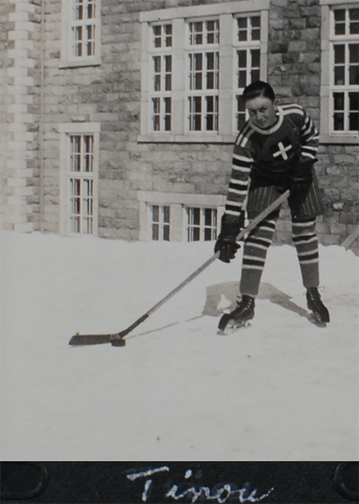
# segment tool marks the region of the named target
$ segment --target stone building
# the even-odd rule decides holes
[[[231,154],[237,131],[245,116],[240,96],[244,86],[260,77],[273,85],[281,103],[295,102],[305,106],[321,132],[317,172],[325,203],[325,214],[318,219],[318,234],[322,244],[340,244],[358,225],[359,12],[357,0],[119,0],[5,0],[0,7],[1,33],[1,183],[2,225],[3,229],[27,232],[36,231],[66,235],[89,233],[102,237],[132,240],[214,240],[224,202],[231,165]],[[277,231],[277,241],[290,241],[290,222],[281,218]],[[284,206],[282,215],[286,218],[288,211]]]

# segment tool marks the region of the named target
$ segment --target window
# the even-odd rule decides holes
[[[269,0],[259,0],[255,2],[245,0],[240,2],[216,3],[198,6],[170,8],[162,10],[141,12],[140,17],[142,34],[141,111],[141,133],[139,141],[218,142],[233,142],[235,137],[245,118],[245,111],[240,96],[245,86],[258,79],[266,80],[267,52],[267,33]]]
[[[95,17],[96,7],[95,0],[75,0],[74,10],[74,14],[71,21],[71,31],[72,53],[75,57],[92,56],[95,54],[95,43],[96,21],[96,15]]]
[[[186,231],[187,241],[209,241],[217,239],[217,208],[209,208],[191,207],[186,209],[187,222]]]
[[[152,25],[151,36],[151,44],[152,48],[151,57],[151,82],[150,86],[151,92],[151,120],[153,132],[165,132],[171,130],[172,107],[172,56],[171,52],[172,46],[172,24],[156,25]]]
[[[92,131],[81,132],[80,127],[84,128],[83,124],[61,125],[61,232],[66,235],[79,234],[97,234],[97,190],[99,125],[91,125]]]
[[[359,9],[355,3],[330,2],[326,0],[322,0],[323,32],[327,37],[323,40],[322,62],[330,60],[332,64],[323,72],[321,106],[321,130],[329,137],[338,141],[357,141],[359,126]]]
[[[152,236],[152,240],[169,241],[170,239],[170,206],[151,205],[151,220]]]
[[[211,241],[217,238],[219,219],[224,211],[225,202],[226,196],[222,195],[189,194],[175,193],[169,193],[138,191],[138,198],[140,205],[140,240],[173,241]]]
[[[93,234],[93,222],[94,210],[93,206],[94,192],[93,151],[94,135],[69,135],[70,142],[69,191],[69,201],[70,205],[69,214],[69,229],[70,233]]]
[[[187,26],[189,30],[189,43],[190,45],[186,59],[188,63],[187,78],[188,76],[188,96],[187,100],[188,106],[188,131],[218,131],[218,109],[219,87],[219,19],[212,20],[191,22]]]
[[[261,71],[260,73],[261,61],[261,21],[260,16],[240,16],[236,18],[235,37],[235,103],[236,107],[235,126],[235,130],[238,131],[246,119],[245,107],[241,96],[244,89],[250,83],[260,79]]]
[[[100,20],[101,0],[62,0],[62,61],[60,66],[64,67],[69,66],[80,66],[100,64]]]

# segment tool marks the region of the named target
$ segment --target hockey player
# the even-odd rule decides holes
[[[296,104],[278,106],[273,88],[267,82],[258,81],[249,85],[243,92],[243,98],[249,118],[238,134],[234,147],[231,176],[221,228],[215,247],[215,252],[220,251],[219,259],[227,263],[233,258],[239,246],[236,242],[236,237],[244,225],[244,216],[243,203],[247,196],[246,212],[249,220],[254,218],[284,192],[290,188],[288,202],[291,213],[292,227],[292,238],[296,248],[304,286],[306,290],[307,305],[319,322],[324,323],[329,322],[329,312],[322,302],[318,291],[319,279],[318,241],[315,229],[316,216],[322,213],[323,208],[314,168],[318,146],[319,134],[312,120],[303,108]],[[253,318],[255,307],[255,299],[257,295],[268,249],[271,243],[280,209],[279,207],[253,229],[244,240],[241,278],[240,283],[240,300],[232,313],[223,315],[219,324],[219,329],[224,330],[228,323],[236,327]]]

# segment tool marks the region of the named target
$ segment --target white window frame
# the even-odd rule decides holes
[[[219,42],[210,43],[194,44],[190,44],[190,24],[198,21],[203,23],[205,27],[203,35],[207,33],[206,25],[211,21],[217,21],[219,25],[219,18],[213,17],[187,19],[185,26],[185,65],[186,70],[185,87],[185,123],[184,130],[186,135],[217,135],[219,130],[218,126],[219,77],[219,51],[220,47]],[[201,71],[202,79],[202,88],[198,90],[191,87],[191,80],[194,84],[193,72],[191,76],[190,61],[195,59],[195,55],[202,55],[202,67]],[[207,54],[215,54],[214,63],[217,59],[214,69],[214,84],[218,84],[211,89],[207,89],[204,83],[206,79],[206,60]],[[198,131],[192,127],[194,113],[191,114],[191,107],[190,102],[197,98],[201,99],[201,110],[200,114],[201,122],[201,127]],[[213,98],[215,103],[213,115],[214,128],[207,130],[205,126],[207,113],[206,112],[205,103],[207,98]]]
[[[201,206],[197,205],[183,205],[184,216],[183,220],[184,226],[183,235],[184,233],[184,241],[190,242],[199,241],[211,241],[216,240],[218,234],[218,230],[220,221],[218,217],[219,212],[217,206]],[[205,211],[207,210],[216,211],[216,226],[206,226],[205,221]],[[192,217],[188,214],[194,210],[198,208],[200,219],[199,225],[187,221]],[[190,231],[196,228],[199,230],[199,240],[188,239],[190,238],[188,237],[194,233]],[[205,233],[206,229],[210,229],[213,236],[210,240],[205,240]]]
[[[75,18],[75,5],[76,0],[62,0],[61,4],[62,6],[61,44],[61,60],[59,66],[61,68],[73,67],[96,66],[101,64],[101,0],[96,0],[95,9],[95,16],[92,24],[95,28],[95,35],[94,39],[95,49],[94,54],[89,56],[85,55],[79,56],[74,55],[73,42],[73,30],[75,25],[80,23]],[[87,24],[84,19],[82,26],[86,26]]]
[[[98,187],[99,165],[99,155],[100,123],[64,123],[59,126],[60,138],[60,234],[64,236],[80,236],[85,235],[98,236]],[[92,233],[73,232],[70,225],[71,206],[70,199],[70,178],[74,176],[70,166],[71,144],[70,146],[71,137],[77,135],[82,136],[93,135],[93,171],[87,174],[79,173],[78,178],[87,178],[93,180],[93,192],[92,196],[93,202],[92,229]]]
[[[149,35],[150,39],[149,44],[149,64],[150,70],[148,75],[149,79],[148,86],[150,107],[151,111],[148,115],[149,120],[148,129],[152,134],[156,135],[165,133],[171,130],[166,130],[166,117],[168,114],[166,108],[166,101],[170,100],[170,109],[172,109],[173,71],[166,73],[165,66],[166,57],[171,57],[171,68],[173,69],[173,63],[172,44],[169,46],[164,45],[166,37],[164,34],[165,26],[172,23],[166,22],[163,23],[152,23],[149,29]],[[157,100],[160,104],[158,115],[159,117],[159,128],[157,131],[154,127],[154,119],[153,100]],[[154,36],[153,32],[154,28],[161,26],[161,47],[155,47],[154,42]],[[161,71],[157,75],[154,69],[154,58],[160,58]],[[159,76],[160,80],[160,90],[155,90],[155,75]],[[171,83],[171,89],[167,90],[166,87],[166,75],[170,75]],[[170,123],[172,123],[172,113],[170,113]]]
[[[138,191],[137,196],[139,203],[139,239],[142,241],[152,241],[152,227],[151,210],[153,205],[157,205],[161,207],[166,206],[170,206],[170,241],[183,242],[187,242],[187,208],[208,208],[217,209],[217,235],[219,231],[220,220],[224,212],[226,196],[222,195],[191,194],[181,193],[165,193],[153,191]]]
[[[171,205],[159,205],[155,203],[149,203],[148,206],[147,217],[148,215],[148,227],[149,237],[152,241],[171,241],[171,229],[172,225],[171,220]],[[159,218],[156,222],[153,218],[153,207],[158,207],[159,214]],[[158,239],[153,238],[153,226],[158,224]],[[169,208],[169,221],[165,221],[165,208]],[[165,228],[168,228],[168,233],[169,239],[167,240],[165,237]]]
[[[334,89],[333,82],[333,73],[334,63],[332,51],[333,39],[333,8],[355,8],[358,4],[357,0],[320,0],[322,21],[321,59],[322,63],[321,96],[320,137],[321,143],[344,144],[357,144],[359,140],[359,134],[353,131],[335,131],[332,129],[333,117],[333,101],[331,97]],[[342,38],[343,42],[347,42],[350,38],[348,35]],[[359,86],[353,86],[353,91],[359,91]],[[353,41],[358,41],[358,36],[352,36]],[[347,85],[344,90],[349,90]],[[338,87],[338,92],[343,89]]]
[[[260,79],[267,80],[268,24],[269,0],[243,0],[205,5],[185,7],[180,7],[140,12],[141,32],[141,131],[137,141],[144,142],[192,142],[233,143],[237,134],[234,117],[236,104],[235,94],[238,90],[235,86],[235,64],[234,23],[237,16],[253,16],[260,15],[261,21],[260,62]],[[190,45],[188,37],[188,23],[194,21],[204,21],[219,18],[220,28],[219,59],[219,102],[218,131],[189,131],[187,102],[188,92],[188,51],[213,51],[214,44],[207,44],[202,46]],[[151,54],[150,48],[151,26],[155,23],[172,23],[172,52],[173,56],[172,65],[173,70],[172,75],[172,126],[170,132],[152,132],[150,127],[151,93],[150,83],[151,65]]]
[[[233,116],[234,123],[233,124],[233,131],[237,131],[238,109],[238,102],[237,97],[241,96],[245,86],[238,86],[238,59],[237,55],[240,50],[245,50],[248,58],[248,55],[254,50],[259,50],[259,75],[262,80],[266,80],[261,75],[262,68],[266,68],[267,62],[267,54],[263,53],[262,48],[263,43],[262,36],[262,32],[266,33],[268,19],[260,13],[252,14],[243,13],[235,16],[233,20],[233,55],[234,61],[233,70],[234,68],[233,91],[234,95],[233,102],[234,109],[236,112]],[[260,40],[253,40],[252,37],[244,42],[238,40],[237,33],[237,22],[238,18],[246,17],[248,21],[257,16],[260,15]],[[252,68],[247,61],[246,71],[246,85],[250,84],[250,73]],[[244,119],[248,118],[246,111],[244,109]],[[248,33],[250,28],[248,26]]]

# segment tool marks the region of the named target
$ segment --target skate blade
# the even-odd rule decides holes
[[[315,314],[313,311],[309,316],[309,321],[318,327],[322,328],[326,328],[327,327],[327,323],[322,321],[319,315],[320,314]]]
[[[229,322],[224,329],[219,329],[217,333],[217,334],[221,336],[226,336],[230,335],[234,333],[238,330],[244,328],[248,328],[251,324],[249,320],[247,320],[240,324],[232,324]]]

